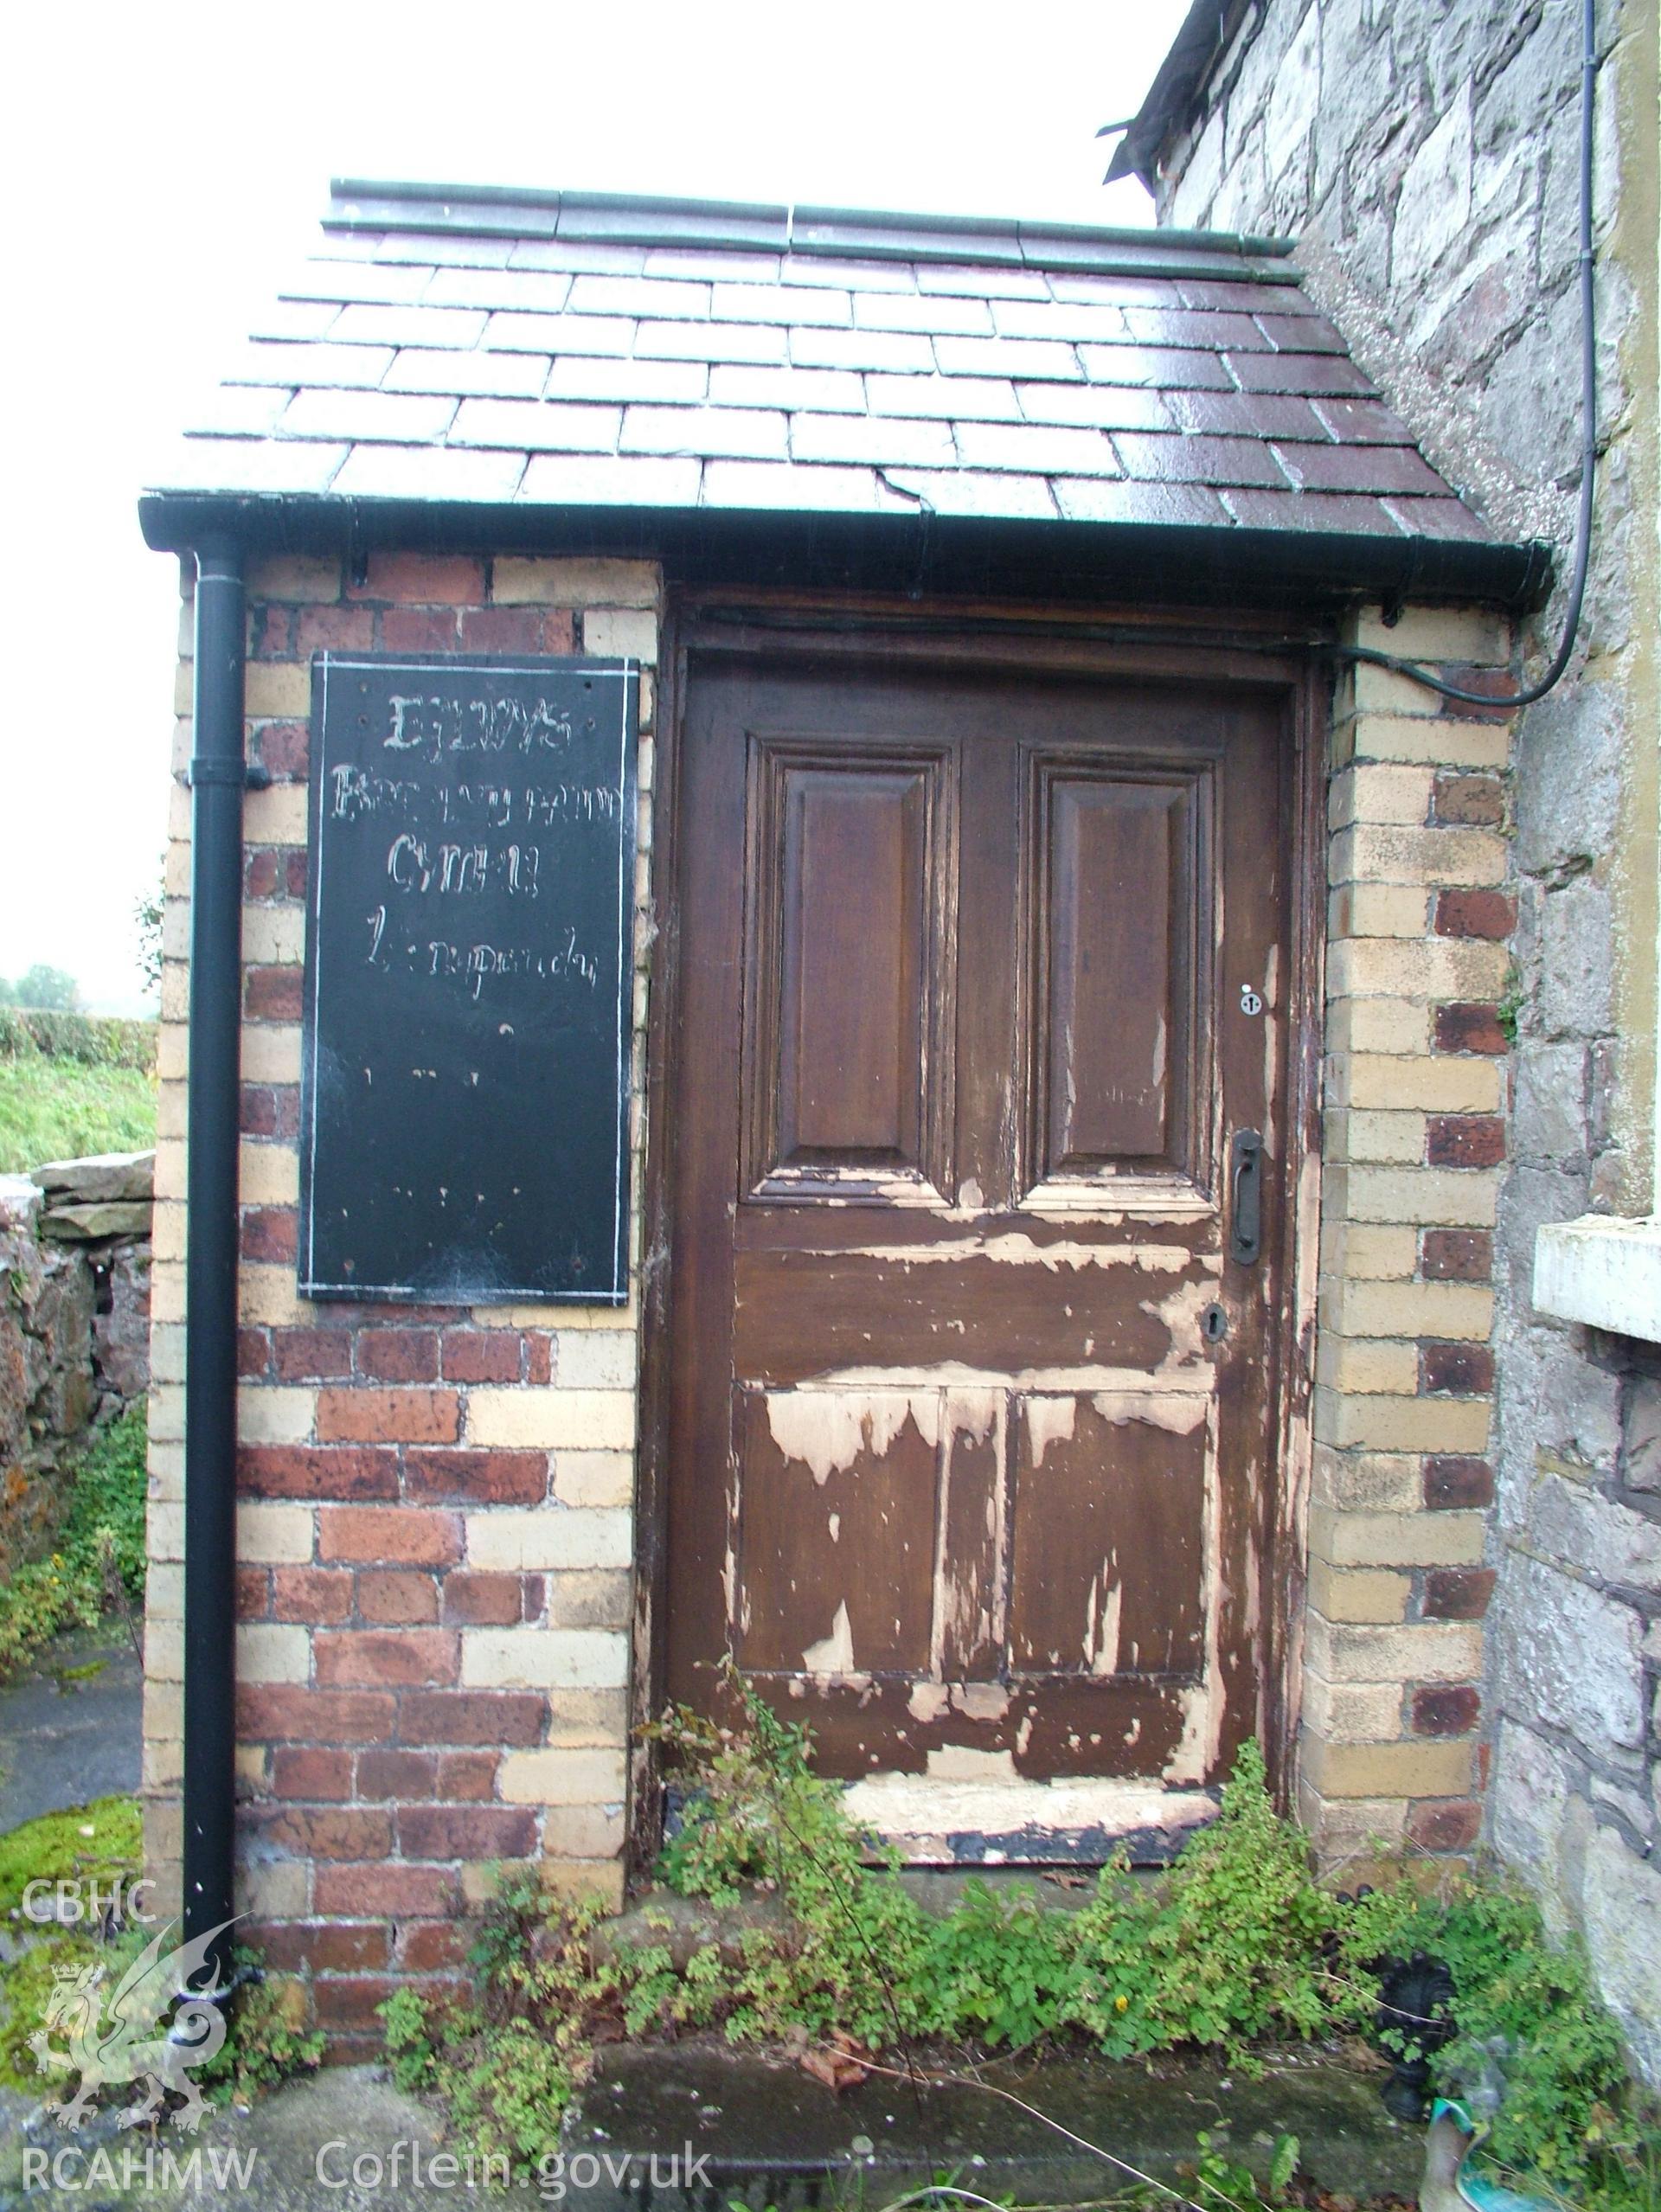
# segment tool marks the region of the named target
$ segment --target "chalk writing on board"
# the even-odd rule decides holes
[[[496,662],[321,655],[314,664],[311,835],[305,1029],[299,1285],[305,1295],[443,1302],[626,1298],[627,1105],[638,671],[631,662],[573,659]]]

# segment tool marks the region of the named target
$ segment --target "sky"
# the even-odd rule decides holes
[[[273,7],[150,0],[132,8],[27,10],[7,37],[12,96],[1,155],[10,331],[0,355],[5,526],[0,548],[10,642],[0,732],[0,978],[43,962],[71,971],[96,1010],[144,1011],[133,907],[159,883],[177,621],[177,567],[143,546],[135,502],[146,468],[233,354],[250,315],[311,247],[332,176],[410,178],[1146,225],[1152,208],[1139,183],[1101,184],[1111,146],[1096,128],[1134,113],[1185,12],[1185,0],[1033,0],[1018,10],[918,0],[795,8],[734,0],[601,5],[502,0],[459,10],[419,0],[281,0]]]

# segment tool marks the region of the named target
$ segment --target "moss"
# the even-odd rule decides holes
[[[106,1887],[119,1876],[135,1876],[140,1862],[142,1844],[140,1812],[136,1798],[114,1795],[80,1807],[48,1814],[0,1836],[0,1914],[19,1914],[25,1886],[36,1879],[95,1881]]]

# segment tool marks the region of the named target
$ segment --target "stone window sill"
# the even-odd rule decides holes
[[[1613,1333],[1661,1343],[1661,1218],[1632,1219],[1589,1215],[1566,1222],[1546,1225],[1536,1233],[1532,1299],[1538,1310]]]

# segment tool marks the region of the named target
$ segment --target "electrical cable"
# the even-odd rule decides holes
[[[1581,617],[1590,556],[1597,446],[1594,281],[1592,208],[1596,45],[1595,0],[1583,0],[1580,156],[1580,228],[1579,265],[1581,315],[1582,424],[1581,463],[1575,551],[1562,638],[1546,673],[1537,682],[1502,696],[1446,682],[1417,662],[1371,648],[1337,645],[1331,650],[1343,660],[1384,668],[1449,699],[1501,714],[1535,702],[1555,687],[1568,668]]]

